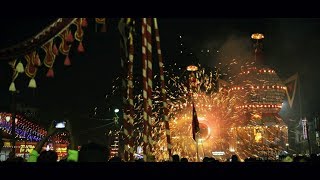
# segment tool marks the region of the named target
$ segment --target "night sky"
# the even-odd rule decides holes
[[[231,59],[248,59],[252,51],[252,42],[250,38],[252,33],[259,32],[265,34],[264,47],[265,64],[276,70],[280,78],[284,80],[297,72],[301,75],[301,91],[303,114],[309,116],[319,111],[320,93],[320,77],[318,72],[320,56],[319,52],[320,38],[320,19],[291,19],[277,18],[272,19],[204,18],[185,19],[169,18],[159,18],[159,25],[161,45],[165,63],[177,63],[183,65],[190,60],[183,58],[178,49],[180,42],[179,36],[181,36],[184,48],[188,49],[185,53],[193,52],[193,56],[202,64],[213,68],[219,62],[224,63]],[[96,122],[89,117],[95,107],[116,107],[117,102],[107,103],[105,99],[106,94],[112,90],[112,80],[120,75],[119,42],[119,35],[117,31],[117,19],[110,19],[108,23],[108,31],[104,33],[95,33],[93,22],[89,21],[89,26],[85,29],[84,42],[85,54],[78,54],[73,47],[70,55],[72,67],[64,67],[62,58],[57,58],[54,65],[55,75],[53,79],[45,77],[46,69],[42,67],[36,78],[38,88],[34,90],[27,88],[29,80],[21,76],[16,82],[16,86],[21,92],[18,97],[20,101],[40,108],[41,123],[46,124],[50,121],[68,115],[77,131],[84,136],[89,128],[102,126],[108,122]],[[1,20],[5,25],[0,30],[0,48],[6,47],[36,34],[44,27],[51,23],[55,18],[6,18]],[[10,94],[8,90],[10,83],[10,69],[6,61],[0,60],[0,107],[4,110],[10,106]],[[99,140],[100,136],[91,134],[91,138]],[[112,113],[106,113],[106,116],[112,116]]]

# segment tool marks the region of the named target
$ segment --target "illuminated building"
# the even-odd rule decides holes
[[[16,117],[16,140],[17,140],[15,148],[16,156],[20,156],[23,157],[28,158],[30,151],[35,147],[36,143],[40,141],[47,133],[46,129],[33,122],[32,122],[23,115],[17,114]],[[11,133],[12,117],[11,113],[1,112],[0,115],[0,128],[3,132],[4,147],[2,149],[0,154],[2,161],[8,158],[9,153],[12,149],[10,139]],[[43,149],[44,151],[48,145],[54,150],[58,153],[58,158],[59,160],[67,155],[67,146],[69,143],[68,138],[68,134],[65,132],[61,132],[50,138]]]

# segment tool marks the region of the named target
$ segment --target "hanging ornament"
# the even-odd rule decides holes
[[[24,72],[24,68],[22,63],[20,61],[16,67],[16,71],[20,73],[23,73]]]
[[[31,88],[36,88],[37,87],[36,82],[34,78],[30,79],[28,87]]]
[[[34,62],[36,63],[33,63],[37,66],[41,66],[41,62],[40,58],[38,54],[36,54],[35,61]]]
[[[54,77],[54,72],[52,68],[50,68],[47,73],[46,76],[49,77]]]
[[[55,59],[56,55],[54,55],[54,53],[52,51],[53,44],[53,40],[48,41],[46,44],[45,43],[42,47],[45,52],[45,57],[43,61],[44,65],[49,68],[51,68],[53,66]]]
[[[15,92],[16,91],[15,84],[13,81],[10,85],[9,90],[11,92]]]
[[[77,49],[79,53],[83,53],[84,52],[84,48],[81,40],[80,42]]]
[[[74,41],[73,35],[72,35],[71,31],[69,31],[67,36],[65,40],[70,43]]]
[[[70,66],[71,64],[71,62],[69,56],[67,55],[65,59],[64,64],[66,66]]]
[[[67,55],[69,53],[71,46],[71,45],[67,40],[69,35],[71,34],[71,36],[72,36],[71,32],[68,30],[63,31],[61,34],[59,34],[60,39],[61,37],[61,42],[59,48],[60,52],[64,55]]]
[[[36,56],[36,52],[35,51],[28,54],[25,55],[25,58],[27,62],[25,69],[25,72],[27,76],[31,78],[34,77],[35,77],[35,76],[37,72],[38,67],[35,64],[36,58],[35,60]]]
[[[77,19],[79,20],[75,22],[75,24],[77,28],[74,34],[75,39],[80,42],[81,42],[83,38],[83,34],[84,34],[82,27],[83,28],[81,24],[82,24],[82,20],[81,19]]]
[[[54,44],[53,47],[52,51],[54,55],[58,55],[59,53],[58,49],[57,48],[56,44]]]

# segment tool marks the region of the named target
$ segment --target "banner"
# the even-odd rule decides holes
[[[194,103],[193,104],[193,112],[192,127],[192,132],[193,138],[196,142],[196,133],[198,133],[200,131],[199,122],[198,120],[196,111]]]
[[[16,145],[15,150],[16,154],[24,154],[24,153],[28,154],[34,149],[37,144],[37,142],[29,142],[20,141],[16,142]]]
[[[296,89],[298,78],[298,73],[296,73],[296,74],[292,76],[285,81],[286,91],[287,96],[290,108],[291,108],[295,97]]]

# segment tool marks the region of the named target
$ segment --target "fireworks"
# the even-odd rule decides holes
[[[247,63],[241,67],[245,67],[245,72],[241,72],[236,78],[228,76],[225,72],[221,72],[221,68],[217,68],[213,71],[208,69],[199,67],[197,71],[191,72],[178,67],[176,64],[165,67],[165,74],[170,127],[172,150],[172,154],[177,154],[181,157],[186,157],[190,161],[196,161],[196,143],[192,137],[192,102],[194,102],[196,107],[200,128],[198,143],[198,151],[200,159],[213,156],[221,161],[226,161],[233,154],[237,154],[242,160],[248,157],[256,157],[273,159],[283,148],[287,142],[287,127],[278,114],[284,97],[285,88],[276,74],[275,71],[269,68],[256,68],[253,63]],[[154,75],[154,88],[152,96],[153,103],[152,118],[152,137],[154,141],[152,151],[157,161],[169,160],[166,139],[165,125],[162,120],[161,91],[158,81],[158,77]],[[143,146],[143,126],[141,84],[138,78],[135,81],[135,95],[134,102],[135,116],[133,135],[136,147]],[[229,70],[232,65],[239,66],[235,59],[231,63],[224,67]],[[223,76],[227,81],[219,80]]]
[[[192,119],[192,102],[194,101],[198,117],[200,129],[198,142],[199,150],[199,154],[201,158],[206,156],[211,157],[213,151],[224,151],[229,148],[228,140],[230,137],[228,130],[232,125],[232,113],[235,106],[235,98],[229,95],[229,90],[225,89],[226,90],[217,91],[217,84],[219,76],[217,72],[213,72],[204,68],[202,68],[197,71],[184,75],[187,77],[176,76],[167,72],[167,76],[171,81],[168,82],[168,92],[169,97],[168,101],[170,109],[170,128],[172,140],[172,146],[173,154],[177,154],[181,157],[185,157],[192,161],[196,161],[196,143],[192,137],[192,129],[191,125]],[[165,157],[163,151],[159,151],[165,142],[161,137],[155,149],[156,158],[160,160],[160,157]],[[227,156],[230,153],[226,152]]]

